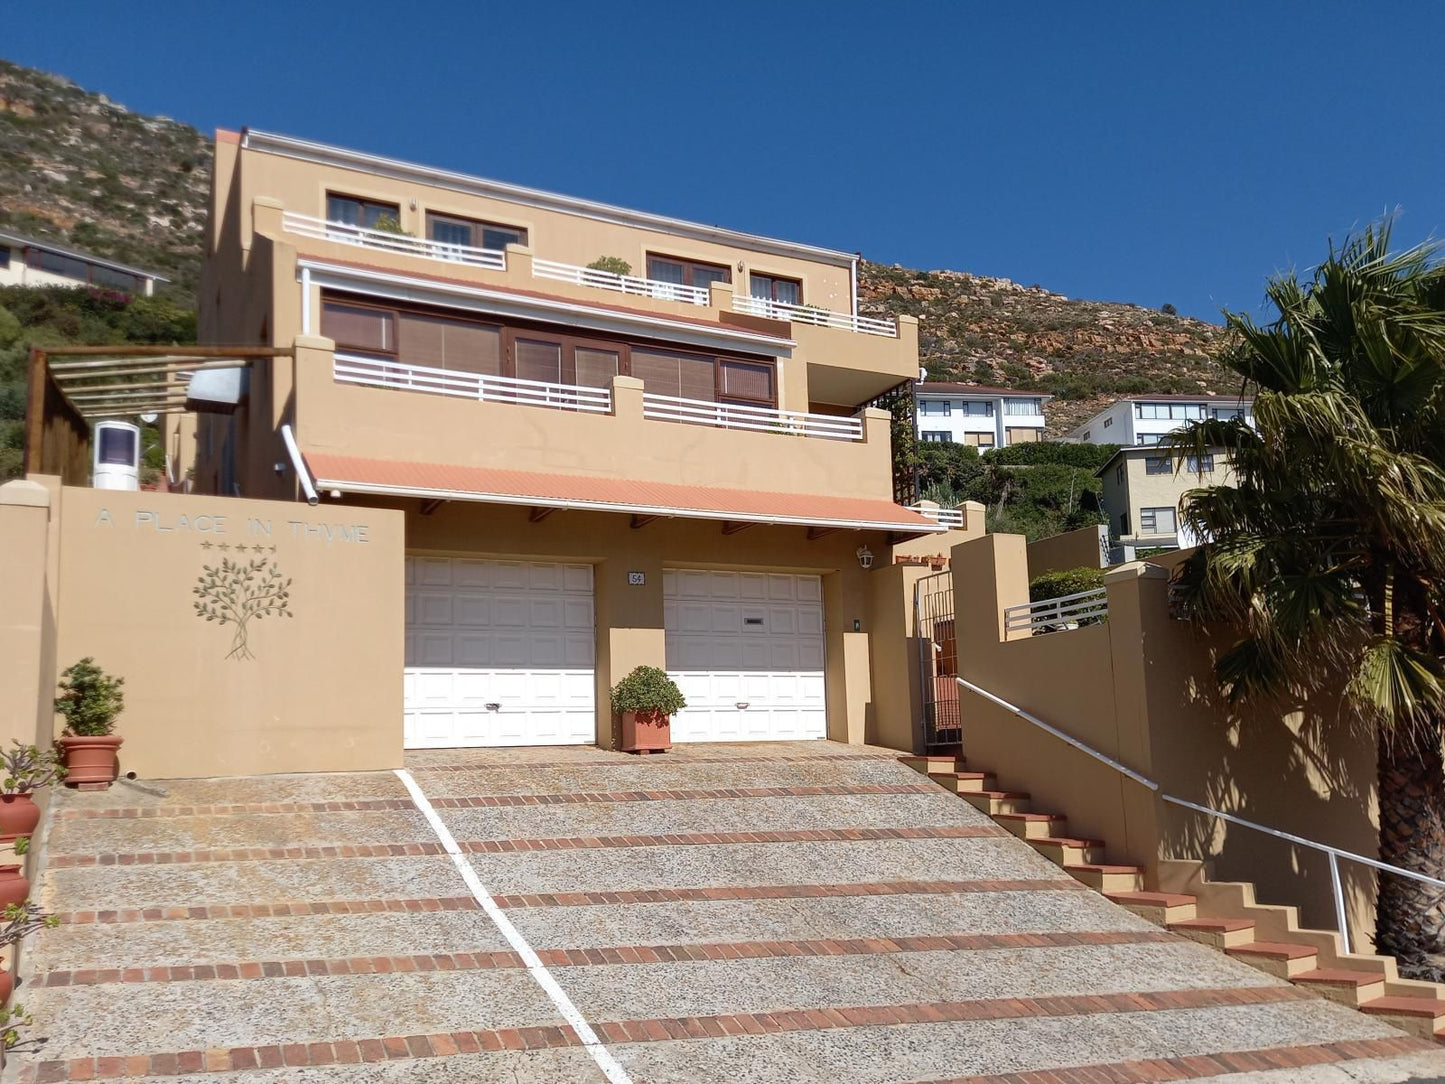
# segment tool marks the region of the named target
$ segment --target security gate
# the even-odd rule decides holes
[[[920,579],[915,586],[914,609],[922,701],[922,715],[919,728],[922,753],[956,751],[962,740],[959,696],[956,634],[952,574],[943,572]]]

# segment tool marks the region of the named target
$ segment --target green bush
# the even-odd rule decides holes
[[[648,666],[638,666],[611,690],[612,709],[619,714],[629,712],[644,714],[659,713],[671,715],[687,706],[679,687],[659,668]]]
[[[1102,588],[1105,570],[1101,568],[1080,567],[1072,569],[1043,573],[1030,582],[1030,602],[1039,602]]]
[[[77,736],[104,736],[113,733],[116,718],[123,709],[123,678],[112,678],[99,668],[91,657],[85,657],[65,670],[59,685],[62,695],[54,700],[55,711],[66,717],[65,734]]]
[[[1090,444],[1042,441],[1038,442],[1014,444],[985,452],[985,458],[990,462],[1001,465],[1053,464],[1095,470],[1104,465],[1120,448],[1115,444]]]
[[[627,261],[617,256],[601,256],[586,265],[588,269],[596,270],[623,276],[630,276],[632,272],[632,265]]]

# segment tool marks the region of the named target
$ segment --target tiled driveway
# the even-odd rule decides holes
[[[972,1078],[1065,1082],[1185,1079],[1259,1070],[1258,1080],[1422,1080],[1445,1074],[1445,1058],[1427,1045],[1151,926],[1085,890],[965,804],[878,751],[811,743],[793,746],[696,746],[644,760],[590,749],[430,752],[411,756],[411,771],[517,942],[484,909],[397,775],[387,773],[169,782],[163,798],[120,784],[105,794],[60,794],[39,899],[64,920],[31,948],[23,999],[47,1040],[41,1051],[13,1060],[6,1077],[48,1081],[144,1077],[216,1082],[557,1081],[644,1081],[936,1081]],[[1046,1076],[1028,1071],[1089,1066]]]

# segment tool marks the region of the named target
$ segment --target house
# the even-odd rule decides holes
[[[1065,439],[1082,443],[1150,446],[1158,444],[1160,438],[1190,421],[1243,419],[1247,424],[1253,425],[1252,399],[1227,396],[1188,395],[1149,395],[1118,400],[1071,430]]]
[[[1182,496],[1191,489],[1231,483],[1233,475],[1225,453],[1217,450],[1199,457],[1170,455],[1149,447],[1125,447],[1116,452],[1095,474],[1103,480],[1103,507],[1108,516],[1111,540],[1124,551],[1120,560],[1134,560],[1137,548],[1184,548],[1197,544],[1181,519]]]
[[[892,565],[891,545],[945,532],[942,524],[894,501],[890,414],[869,404],[908,389],[918,370],[917,321],[859,316],[856,255],[655,215],[258,131],[218,132],[213,201],[198,311],[201,342],[274,348],[239,369],[197,370],[184,391],[161,403],[170,470],[197,494],[308,503],[339,521],[379,508],[404,515],[404,553],[393,573],[405,603],[405,659],[396,659],[408,747],[604,742],[611,740],[610,687],[639,663],[666,667],[689,701],[673,724],[674,740],[859,739],[873,699],[899,696],[868,647],[876,613],[867,569]],[[390,591],[386,582],[354,584],[355,591]]]
[[[49,242],[0,231],[0,286],[88,285],[151,297],[156,283],[169,281],[157,273],[106,260]]]
[[[957,383],[920,381],[915,387],[918,434],[922,441],[959,443],[985,449],[1042,440],[1045,427],[1044,405],[1052,396],[1018,392],[1014,390]]]

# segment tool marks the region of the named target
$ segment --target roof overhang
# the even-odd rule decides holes
[[[945,526],[884,499],[832,498],[814,495],[738,489],[428,463],[367,459],[306,450],[303,457],[317,489],[371,495],[564,509],[731,522],[880,531],[910,536],[943,533]]]
[[[858,259],[858,255],[640,211],[351,150],[327,144],[246,128],[239,139],[243,148],[345,169],[357,170],[411,183],[416,183],[624,226],[647,229],[687,238],[740,247],[769,254],[832,264],[851,269]]]
[[[165,283],[171,280],[156,272],[138,268],[102,258],[60,245],[43,239],[31,238],[0,230],[0,243],[36,248],[72,258],[100,267],[119,272],[130,274],[157,282]]]
[[[313,285],[371,296],[434,305],[529,321],[558,322],[606,334],[641,335],[710,349],[741,350],[788,358],[797,341],[732,325],[714,324],[606,306],[590,305],[567,298],[521,292],[302,256],[297,258],[298,273],[305,273]]]

